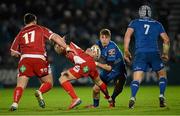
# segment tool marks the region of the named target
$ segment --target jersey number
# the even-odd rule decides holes
[[[149,31],[150,25],[146,24],[144,24],[145,32],[144,34],[147,35]]]
[[[23,35],[23,37],[25,40],[25,44],[27,44],[31,42],[34,42],[35,36],[35,31],[34,30],[29,32],[28,32]],[[30,35],[30,39],[29,36],[28,35]]]

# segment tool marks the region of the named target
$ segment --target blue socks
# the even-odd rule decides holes
[[[99,99],[93,99],[93,105],[94,107],[98,107],[99,105]]]
[[[160,96],[164,96],[164,94],[166,87],[167,83],[167,79],[164,77],[160,77],[159,81],[160,95]]]
[[[139,88],[140,83],[137,81],[132,81],[130,86],[131,88],[131,97],[135,98],[137,92]]]

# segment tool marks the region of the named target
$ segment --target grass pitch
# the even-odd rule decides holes
[[[130,95],[130,88],[125,86],[124,90],[121,95],[118,96],[116,102],[116,107],[114,108],[108,108],[108,104],[106,100],[104,99],[102,93],[101,96],[100,107],[95,109],[86,109],[84,106],[91,104],[92,104],[92,91],[91,87],[75,87],[76,92],[81,99],[83,103],[76,108],[72,110],[67,110],[68,105],[69,107],[70,102],[70,98],[65,91],[61,88],[60,87],[54,88],[50,91],[48,93],[44,94],[44,98],[46,103],[46,108],[43,109],[39,107],[35,97],[34,98],[34,93],[37,88],[28,88],[25,90],[21,100],[19,104],[19,108],[17,111],[11,112],[10,113],[9,108],[12,103],[12,101],[13,89],[7,89],[1,88],[0,91],[0,115],[180,115],[180,86],[168,86],[166,91],[166,95],[168,107],[164,108],[160,108],[158,99],[159,93],[159,88],[156,86],[141,86],[138,92],[135,107],[134,109],[128,109],[128,103]],[[112,93],[113,88],[111,87],[110,87],[108,92]]]

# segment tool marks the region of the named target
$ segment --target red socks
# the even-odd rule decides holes
[[[16,87],[14,91],[14,95],[13,96],[14,102],[18,103],[21,97],[23,92],[23,88],[21,87]]]
[[[40,86],[39,91],[42,93],[48,92],[52,87],[52,84],[50,82],[46,82],[44,83]]]
[[[64,88],[64,90],[72,97],[70,98],[74,99],[78,98],[71,83],[68,81],[65,82],[60,85]]]
[[[103,83],[99,86],[101,90],[105,96],[106,99],[109,99],[110,97],[108,93],[107,87],[105,83]]]

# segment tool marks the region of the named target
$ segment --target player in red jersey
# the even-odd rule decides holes
[[[100,56],[99,55],[91,49],[89,48],[85,51],[84,51],[76,45],[75,44],[71,42],[69,46],[70,49],[74,51],[72,52],[64,52],[62,47],[58,47],[58,45],[55,45],[55,49],[57,53],[61,53],[62,52],[64,53],[69,60],[75,64],[75,66],[61,73],[61,78],[60,76],[59,81],[64,90],[70,95],[72,99],[72,103],[70,105],[68,109],[71,109],[75,107],[81,103],[81,101],[79,97],[76,94],[72,85],[69,81],[78,79],[83,77],[87,77],[89,76],[97,86],[99,86],[101,90],[104,93],[106,100],[107,98],[110,103],[112,101],[108,93],[106,84],[100,79],[99,74],[96,68],[96,65],[94,59],[95,59]]]
[[[35,15],[30,13],[28,13],[24,15],[24,21],[25,25],[18,34],[15,38],[14,42],[13,42],[10,51],[11,49],[11,55],[16,57],[20,57],[20,60],[18,66],[17,85],[14,91],[13,99],[13,103],[10,108],[11,112],[17,109],[18,107],[18,103],[21,97],[23,92],[27,85],[28,81],[32,76],[38,76],[41,83],[41,84],[40,88],[35,92],[35,96],[36,96],[39,103],[40,107],[44,108],[45,107],[45,103],[43,99],[42,94],[48,91],[52,88],[53,84],[53,79],[51,74],[50,67],[49,62],[48,64],[45,48],[45,44],[46,40],[51,40],[53,41],[67,50],[68,48],[65,43],[63,38],[62,38],[57,34],[54,33],[48,29],[42,26],[38,25],[37,24],[37,19]]]

